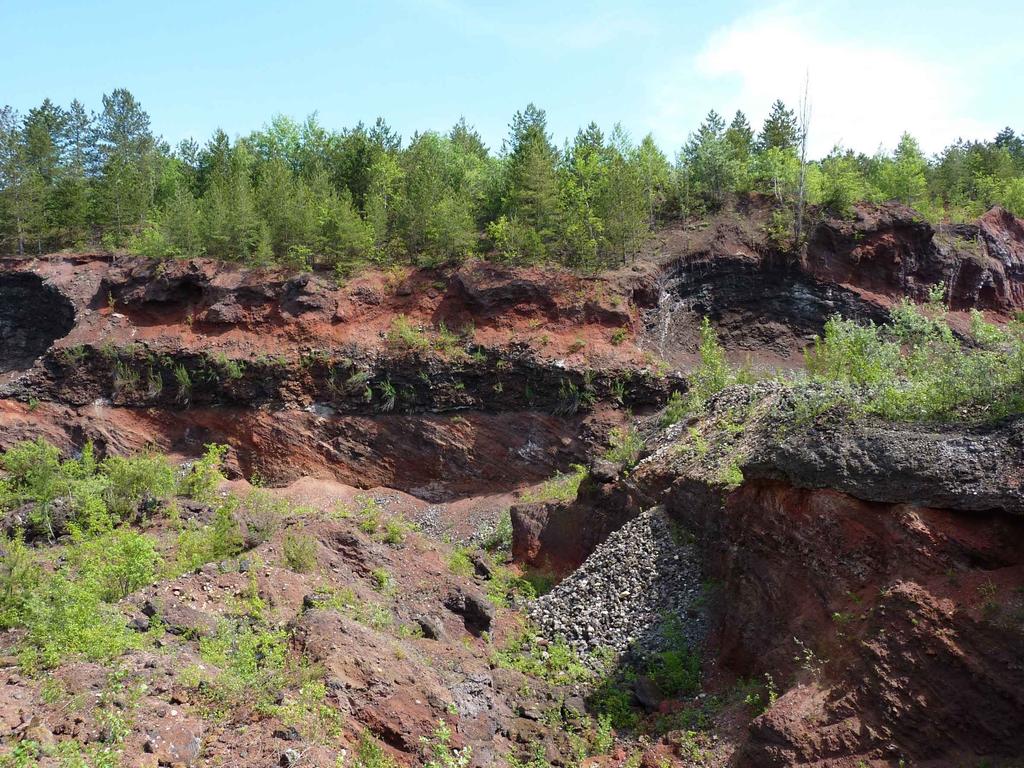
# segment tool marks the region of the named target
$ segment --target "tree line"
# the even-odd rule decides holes
[[[23,116],[8,106],[0,110],[0,247],[9,252],[40,254],[62,248],[105,247],[159,258],[205,256],[254,264],[282,263],[296,268],[331,267],[344,276],[363,263],[445,264],[476,253],[514,263],[558,262],[574,268],[597,269],[629,261],[660,221],[716,211],[736,197],[757,192],[777,199],[772,234],[793,244],[793,211],[799,197],[843,216],[860,200],[900,200],[932,219],[969,220],[997,202],[1024,216],[1024,138],[1007,128],[989,142],[956,142],[929,159],[910,135],[904,134],[894,152],[867,155],[837,148],[819,161],[801,162],[800,145],[805,133],[793,111],[777,100],[758,133],[741,111],[728,123],[712,110],[671,162],[649,134],[636,144],[619,125],[606,134],[593,122],[558,149],[548,131],[545,111],[531,104],[514,115],[501,148],[493,152],[463,119],[447,132],[417,132],[406,142],[382,119],[338,131],[328,130],[313,116],[301,123],[279,115],[261,130],[233,139],[220,129],[203,145],[189,139],[172,148],[153,133],[150,118],[130,91],[119,89],[103,97],[100,111],[91,113],[77,99],[65,108],[47,100]]]

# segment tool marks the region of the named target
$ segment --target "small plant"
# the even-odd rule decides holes
[[[468,746],[460,750],[455,750],[451,745],[452,732],[447,723],[440,719],[431,739],[421,737],[421,743],[425,757],[424,768],[464,768],[470,764],[472,749]]]
[[[297,573],[310,573],[317,565],[316,550],[316,542],[311,536],[288,533],[284,538],[282,545],[283,555],[288,568]]]
[[[634,468],[639,461],[645,446],[645,442],[636,429],[632,427],[622,428],[616,427],[609,432],[609,447],[605,453],[605,458],[612,462],[620,464],[627,469]]]
[[[475,568],[467,550],[458,546],[450,552],[447,559],[448,568],[453,574],[465,577],[469,577],[474,574]]]
[[[491,552],[502,551],[506,552],[510,551],[512,542],[512,526],[510,510],[506,509],[500,515],[493,529],[482,538],[481,545],[484,549]]]
[[[613,332],[610,338],[611,344],[617,346],[625,342],[629,335],[628,329],[621,327]]]
[[[386,340],[390,346],[402,350],[416,352],[424,352],[429,350],[431,346],[429,338],[420,328],[415,327],[405,315],[399,315],[393,319],[386,336]]]
[[[582,465],[574,464],[569,473],[559,473],[535,488],[525,490],[521,495],[521,500],[528,503],[554,501],[571,501],[575,499],[580,485],[588,473],[587,468]]]
[[[371,573],[371,579],[374,589],[379,592],[386,595],[394,593],[395,587],[395,581],[393,576],[386,568],[376,568]]]
[[[190,374],[184,365],[177,365],[174,369],[174,374],[177,391],[176,399],[182,404],[186,404],[190,401],[192,392],[192,382]]]
[[[228,451],[227,445],[207,444],[203,456],[191,465],[180,480],[178,489],[179,493],[201,502],[210,502],[214,500],[217,487],[225,479],[219,470]]]
[[[385,380],[379,386],[381,401],[380,410],[383,412],[390,412],[394,410],[397,399],[397,392],[390,380]]]

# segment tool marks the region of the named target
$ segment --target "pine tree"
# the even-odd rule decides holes
[[[796,148],[799,142],[799,127],[795,113],[780,100],[776,100],[772,105],[758,138],[758,150],[764,151],[772,148],[786,150],[791,150]]]
[[[725,122],[716,111],[711,110],[696,133],[691,135],[682,152],[682,171],[691,207],[695,201],[701,206],[714,210],[720,207],[734,187],[738,171],[737,161],[732,157],[731,148],[724,138]]]
[[[104,220],[113,227],[116,239],[124,238],[128,227],[142,222],[152,202],[156,185],[156,142],[150,130],[150,119],[131,93],[125,89],[117,89],[109,95],[103,95],[103,109],[97,120],[98,147],[103,169],[99,185],[100,197]]]
[[[923,199],[927,190],[926,175],[927,163],[916,140],[908,133],[904,133],[891,159],[886,159],[880,167],[878,187],[883,197],[889,200],[897,200],[910,207]]]
[[[608,255],[624,264],[638,253],[649,231],[649,212],[645,197],[645,184],[641,154],[633,146],[621,125],[615,125],[609,140],[609,162],[601,208]]]
[[[546,245],[552,242],[558,227],[559,200],[556,167],[558,154],[547,133],[545,112],[530,103],[524,111],[517,112],[510,126],[510,136],[505,146],[507,157],[507,190],[504,202],[505,213],[511,218],[516,219],[535,234],[529,238],[541,244],[541,252],[533,255],[540,258]]]
[[[730,124],[725,133],[725,138],[735,158],[745,162],[753,148],[753,131],[745,115],[742,111],[737,110]]]
[[[639,174],[641,189],[648,218],[648,226],[653,228],[659,213],[665,205],[668,198],[671,175],[671,167],[666,157],[657,146],[651,134],[647,134],[641,142],[634,154],[633,160]]]

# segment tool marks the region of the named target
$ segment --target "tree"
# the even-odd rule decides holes
[[[545,112],[531,103],[522,111],[516,113],[510,126],[510,135],[504,147],[507,158],[507,177],[506,194],[503,201],[505,213],[536,233],[536,240],[544,247],[553,241],[558,227],[559,207],[559,193],[556,172],[558,154],[547,133]],[[542,257],[544,253],[537,253],[536,257]]]
[[[692,134],[682,152],[682,172],[687,190],[686,197],[695,196],[701,206],[713,210],[720,208],[729,193],[733,191],[738,173],[738,165],[724,136],[725,122],[717,112],[711,110],[696,133]]]
[[[213,175],[208,189],[202,200],[203,238],[209,256],[231,260],[245,260],[256,263],[264,263],[271,258],[270,235],[267,223],[259,218],[255,202],[250,174],[252,157],[245,145],[240,143],[231,150],[229,158]]]
[[[624,264],[639,251],[649,231],[649,209],[645,198],[644,157],[630,142],[628,136],[621,125],[615,125],[609,140],[607,180],[604,186],[600,207],[604,224],[605,239],[608,254]]]
[[[52,222],[59,242],[79,243],[85,241],[89,235],[91,195],[89,177],[96,165],[93,121],[80,101],[74,100],[64,115],[62,135],[59,142],[61,157],[52,197]]]
[[[428,132],[414,137],[402,158],[405,189],[399,213],[399,227],[409,251],[426,257],[428,261],[457,259],[465,256],[474,246],[476,232],[470,195],[466,185],[466,166],[459,161],[459,151],[451,140],[432,132]]]
[[[725,133],[725,138],[735,158],[745,162],[753,149],[754,141],[753,131],[743,111],[737,110],[730,124]]]
[[[758,138],[757,146],[759,151],[765,151],[771,149],[791,150],[796,148],[799,141],[799,127],[795,113],[786,107],[782,100],[776,100],[772,105]]]
[[[29,162],[22,121],[18,113],[6,105],[0,111],[0,190],[5,224],[15,242],[18,255],[24,255],[26,239],[31,238],[42,224],[43,212],[42,206],[43,188],[42,181]]]
[[[637,167],[648,217],[648,226],[653,227],[668,198],[671,175],[671,167],[666,157],[657,146],[651,134],[647,134],[638,146],[634,156],[634,161]]]
[[[821,161],[820,190],[819,194],[821,203],[824,207],[838,215],[844,216],[850,213],[855,202],[864,199],[867,190],[866,182],[853,152],[844,151],[837,145],[826,158]]]
[[[150,118],[127,89],[116,89],[109,95],[102,96],[103,109],[97,120],[97,146],[102,165],[102,176],[99,183],[99,192],[104,220],[113,225],[117,238],[123,238],[129,225],[142,222],[152,202],[156,183],[156,142],[150,130]]]
[[[878,179],[878,187],[884,199],[897,200],[909,206],[923,199],[927,190],[926,177],[927,163],[916,140],[908,133],[904,133],[892,157],[881,164]]]

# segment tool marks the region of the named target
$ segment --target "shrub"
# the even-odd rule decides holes
[[[25,617],[27,602],[42,579],[41,571],[19,535],[12,539],[0,534],[0,550],[3,554],[0,558],[0,628],[9,628],[21,625]]]
[[[221,466],[228,449],[227,445],[208,444],[202,457],[193,463],[179,482],[178,493],[199,501],[208,503],[214,500],[217,488],[224,478],[220,471]]]
[[[1024,412],[1024,326],[1014,322],[1004,329],[993,327],[977,316],[972,318],[972,332],[982,345],[978,348],[964,348],[956,339],[942,313],[940,293],[929,304],[930,316],[906,302],[894,308],[892,327],[862,326],[835,316],[826,323],[825,332],[805,354],[810,375],[822,381],[856,388],[861,409],[892,420],[993,419]]]
[[[283,540],[283,554],[287,566],[296,573],[310,573],[317,565],[316,552],[316,542],[311,536],[288,533]]]
[[[243,550],[244,544],[234,513],[238,503],[235,497],[229,496],[216,508],[213,524],[203,526],[192,526],[184,529],[178,534],[176,560],[176,570],[180,573],[194,570],[206,563],[217,561],[235,556]]]
[[[369,731],[364,730],[360,736],[355,752],[354,768],[398,768],[398,764],[385,751]]]
[[[569,473],[559,473],[535,488],[525,490],[521,495],[521,500],[528,503],[547,501],[571,501],[575,499],[580,485],[587,474],[587,469],[582,465],[574,464]],[[511,521],[509,521],[509,530],[511,527]]]
[[[224,620],[214,636],[201,638],[199,648],[202,659],[216,668],[216,672],[205,672],[198,682],[197,688],[216,714],[223,714],[243,703],[265,712],[270,711],[277,694],[288,683],[287,651],[287,632],[259,625],[255,626]]]
[[[510,639],[505,647],[495,652],[493,661],[500,667],[514,669],[530,676],[542,679],[553,685],[569,685],[590,680],[592,675],[580,661],[576,653],[563,641],[557,640],[544,646],[537,643],[537,636],[532,630],[526,629]]]
[[[688,405],[682,393],[677,390],[672,392],[660,418],[660,425],[664,428],[674,425],[687,415],[688,411]]]
[[[493,530],[483,537],[481,544],[484,549],[491,552],[502,551],[510,551],[512,542],[512,526],[510,510],[508,508],[502,512],[497,521]]]
[[[165,456],[153,454],[143,454],[131,458],[117,457],[109,457],[102,462],[101,470],[108,480],[105,496],[108,511],[118,520],[130,519],[138,510],[140,503],[165,500],[175,492],[175,470]]]
[[[69,566],[77,571],[78,579],[87,582],[103,601],[115,602],[155,580],[159,559],[153,538],[126,528],[121,528],[80,542],[68,550],[66,559]]]
[[[639,461],[646,443],[634,427],[622,428],[616,427],[611,430],[609,437],[610,446],[605,453],[605,459],[617,463],[628,469],[634,467]]]
[[[245,525],[245,544],[247,548],[255,547],[266,541],[278,531],[284,517],[288,514],[290,508],[288,502],[277,497],[272,492],[254,487],[246,496],[239,506],[237,517]]]
[[[429,338],[423,331],[413,325],[405,315],[397,315],[392,321],[386,337],[389,346],[402,350],[423,352],[429,350],[431,346]]]
[[[475,567],[467,552],[464,548],[458,547],[450,552],[447,559],[448,568],[453,574],[465,577],[471,577],[475,572]]]

